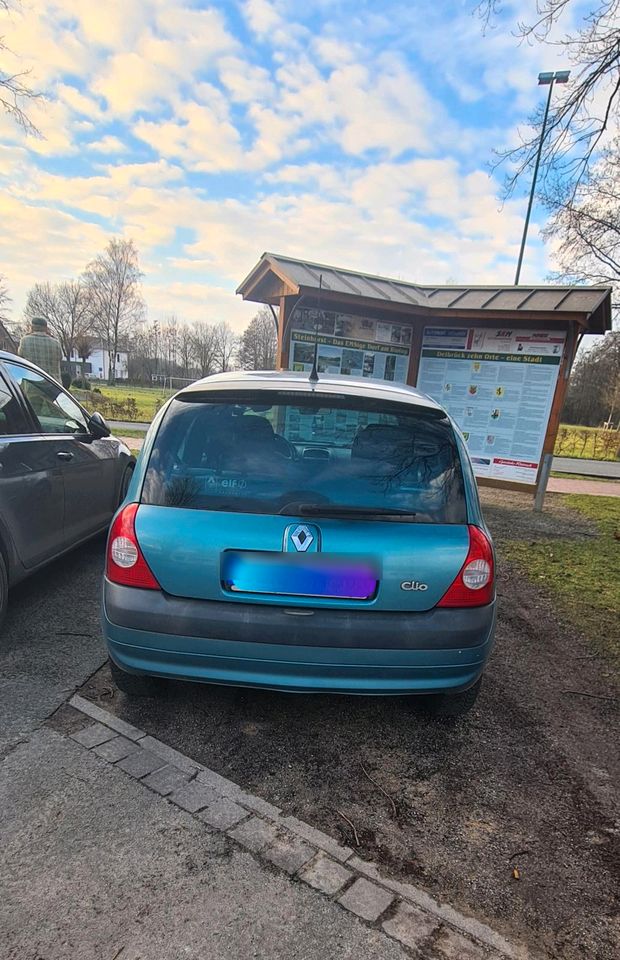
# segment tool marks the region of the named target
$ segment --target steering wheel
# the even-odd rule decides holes
[[[273,437],[276,443],[275,453],[284,459],[291,460],[298,460],[298,453],[296,447],[291,442],[281,435],[274,433]]]

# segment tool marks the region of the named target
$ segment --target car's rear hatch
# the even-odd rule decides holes
[[[135,523],[136,535],[148,565],[164,591],[176,597],[299,606],[370,607],[385,611],[426,611],[437,604],[461,569],[468,553],[467,511],[459,455],[449,421],[435,405],[384,402],[357,397],[305,394],[294,397],[259,390],[256,394],[229,396],[190,394],[172,402],[151,452]]]
[[[383,610],[429,610],[440,600],[460,570],[468,553],[469,539],[467,525],[450,524],[422,524],[381,521],[344,520],[274,516],[199,511],[142,504],[136,514],[136,533],[146,560],[163,590],[174,596],[203,599],[309,605],[371,606]],[[320,536],[320,551],[303,553],[284,550],[291,526],[309,528],[312,536]]]

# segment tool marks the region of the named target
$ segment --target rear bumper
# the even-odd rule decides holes
[[[314,610],[310,616],[300,616],[271,605],[185,600],[150,591],[121,587],[106,581],[104,589],[103,629],[110,655],[120,668],[130,672],[206,682],[304,692],[332,692],[362,694],[402,694],[465,690],[479,678],[492,649],[495,624],[495,604],[470,610],[433,610],[426,613],[403,614],[374,611]]]

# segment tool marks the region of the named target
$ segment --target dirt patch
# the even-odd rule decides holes
[[[122,717],[349,844],[354,836],[342,813],[356,826],[360,855],[380,861],[390,873],[424,886],[429,892],[555,960],[608,960],[620,954],[618,915],[620,828],[618,801],[620,713],[616,681],[603,660],[594,655],[571,625],[561,622],[551,601],[502,560],[503,537],[591,537],[597,528],[552,497],[543,516],[532,516],[530,498],[484,491],[485,510],[499,546],[500,605],[497,643],[476,709],[463,721],[446,726],[426,719],[409,699],[277,695],[269,692],[171,683],[166,697],[131,703],[114,691],[105,667],[81,691]]]
[[[495,539],[580,539],[593,538],[597,536],[596,524],[578,512],[566,506],[563,495],[550,493],[546,495],[543,513],[533,513],[533,496],[493,488],[483,487],[479,490],[485,518]]]

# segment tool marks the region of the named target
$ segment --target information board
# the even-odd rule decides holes
[[[331,311],[318,311],[312,308],[295,310],[291,321],[292,327],[289,356],[289,368],[296,371],[311,372],[315,349],[315,339],[318,340],[317,365],[318,373],[331,373],[378,380],[406,383],[408,373],[411,333],[411,325],[378,321],[371,318]]]
[[[427,327],[424,332],[417,387],[441,403],[463,431],[477,476],[535,484],[563,352],[565,334],[560,331],[540,331],[491,328]]]

